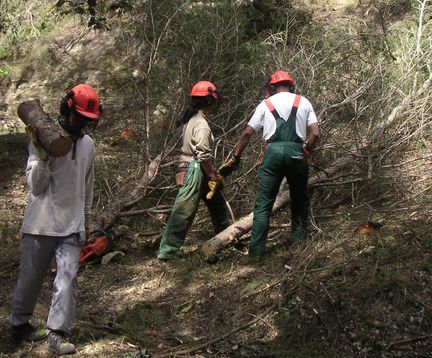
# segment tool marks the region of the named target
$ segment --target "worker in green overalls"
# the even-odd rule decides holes
[[[176,171],[176,183],[180,187],[168,222],[162,237],[157,258],[164,261],[174,259],[185,240],[187,232],[192,223],[198,209],[201,198],[207,206],[213,223],[215,234],[225,229],[230,223],[226,203],[221,193],[223,178],[215,172],[213,152],[214,138],[208,123],[208,118],[215,110],[216,104],[219,99],[214,83],[206,81],[200,81],[193,86],[190,95],[190,104],[183,116],[183,139],[179,164]]]
[[[282,71],[276,71],[268,80],[270,97],[262,101],[257,107],[235,147],[233,157],[224,163],[219,170],[221,175],[226,176],[238,167],[241,155],[255,131],[262,130],[262,134],[266,144],[266,149],[258,173],[259,183],[254,212],[252,235],[249,245],[249,255],[259,261],[263,256],[265,245],[268,236],[270,215],[283,178],[286,178],[290,189],[292,242],[298,242],[305,239],[307,234],[308,212],[309,201],[307,192],[308,174],[307,158],[314,148],[320,134],[318,121],[311,104],[305,97],[295,94],[295,84],[289,73]]]

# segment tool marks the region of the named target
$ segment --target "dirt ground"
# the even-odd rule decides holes
[[[284,210],[273,217],[266,259],[259,264],[244,264],[248,234],[242,241],[224,251],[216,262],[209,263],[200,255],[199,245],[213,235],[205,209],[201,208],[188,236],[182,256],[172,264],[156,261],[156,248],[153,241],[163,229],[164,217],[151,221],[153,226],[145,228],[146,232],[157,232],[153,237],[144,235],[141,227],[151,220],[143,217],[123,221],[112,250],[121,252],[106,264],[96,263],[83,266],[78,273],[78,301],[76,321],[70,340],[77,346],[77,357],[323,357],[432,357],[432,246],[429,180],[417,180],[418,196],[409,190],[416,178],[431,178],[427,161],[422,170],[405,183],[401,173],[390,168],[388,176],[398,177],[397,186],[389,186],[378,177],[354,192],[354,185],[314,188],[309,240],[296,246],[289,245],[289,211]],[[20,226],[27,199],[27,189],[24,172],[27,155],[27,139],[22,128],[18,129],[0,126],[0,296],[0,357],[46,357],[46,343],[14,345],[9,338],[7,318],[10,312],[13,290],[19,274]],[[115,177],[124,185],[129,179],[129,168],[118,168],[113,161],[114,143],[105,132],[103,138],[97,138],[98,156],[96,186],[95,207],[100,211],[106,201],[118,194],[118,187],[106,180]],[[52,111],[57,106],[58,93],[65,88],[64,75],[58,67],[57,58],[52,57],[50,74],[25,67],[41,76],[17,85],[9,99],[11,108],[30,94],[40,93]],[[54,274],[48,273],[32,322],[43,327],[47,317]],[[110,48],[107,37],[96,43],[90,33],[90,40],[84,45],[77,44],[72,53],[92,52],[91,61]],[[58,56],[68,57],[56,50],[74,37],[72,30],[49,45]],[[110,105],[118,99],[107,95],[104,109],[110,116]],[[97,73],[89,70],[81,76],[95,80]],[[140,152],[133,147],[125,157],[136,156]],[[37,66],[44,69],[48,64],[41,62]],[[69,62],[62,67],[74,69]]]
[[[280,231],[269,240],[267,260],[258,264],[242,264],[246,246],[241,242],[221,254],[217,262],[209,263],[200,255],[199,246],[212,232],[207,222],[192,227],[182,257],[174,263],[163,263],[155,260],[156,250],[148,245],[149,238],[133,232],[118,236],[113,250],[121,252],[107,264],[96,263],[81,267],[78,277],[79,294],[76,322],[70,339],[77,345],[77,357],[193,357],[232,357],[236,356],[301,357],[428,357],[432,351],[430,331],[432,321],[430,300],[431,290],[431,249],[429,228],[430,220],[424,208],[387,212],[384,226],[363,234],[354,229],[365,217],[364,207],[341,207],[322,212],[320,217],[314,217],[310,240],[297,246],[289,246],[287,211],[274,216],[271,227]],[[2,135],[1,215],[2,219],[0,269],[0,276],[3,289],[0,293],[0,314],[1,326],[0,357],[45,357],[46,343],[14,346],[8,338],[7,323],[13,289],[19,273],[19,227],[27,195],[24,174],[27,140],[23,133]],[[50,273],[47,277],[32,322],[42,326],[46,318],[54,275]],[[206,213],[200,209],[198,219]]]

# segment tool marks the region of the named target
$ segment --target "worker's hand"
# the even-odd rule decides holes
[[[221,176],[226,177],[230,175],[233,172],[238,169],[240,162],[240,157],[233,155],[231,158],[224,162],[218,170],[218,172]]]
[[[30,125],[28,125],[25,129],[28,136],[32,142],[36,150],[37,150],[39,159],[46,161],[49,159],[49,155],[40,143],[38,139],[37,130],[34,126]]]
[[[308,162],[311,158],[311,155],[309,151],[308,151],[306,147],[304,147],[303,150],[304,160],[305,158]]]
[[[308,149],[308,141],[305,141],[303,145],[303,151],[304,159],[308,161],[311,160],[311,153]]]
[[[207,194],[206,197],[209,201],[210,200],[213,198],[217,191],[221,190],[223,187],[224,181],[224,177],[220,175],[215,175],[217,176],[213,179],[208,181],[208,185],[210,190]]]

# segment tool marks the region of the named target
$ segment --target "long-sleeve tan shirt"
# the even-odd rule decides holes
[[[193,157],[199,162],[207,161],[213,158],[213,154],[214,138],[206,118],[203,112],[201,110],[184,125],[183,132],[182,156]]]

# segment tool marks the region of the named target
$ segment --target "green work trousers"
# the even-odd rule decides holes
[[[204,173],[199,162],[192,160],[188,169],[184,184],[179,190],[168,222],[162,237],[159,249],[158,258],[168,260],[174,258],[176,254],[183,244],[185,240],[187,232],[191,225],[197,212],[201,198],[207,206],[211,217],[215,234],[225,229],[230,224],[229,220],[228,211],[225,201],[219,190],[210,201],[205,197],[209,191],[208,182],[208,178]]]
[[[291,158],[292,148],[292,142],[274,142],[269,144],[265,152],[263,161],[258,172],[259,183],[254,212],[252,232],[252,236],[249,245],[249,255],[254,256],[262,256],[268,235],[269,227],[269,220],[275,200],[279,190],[280,185],[284,177],[286,178],[289,186],[291,199],[292,238],[295,242],[304,239],[307,233],[308,207],[309,202],[307,192],[308,170],[308,166],[305,159],[295,159]]]

